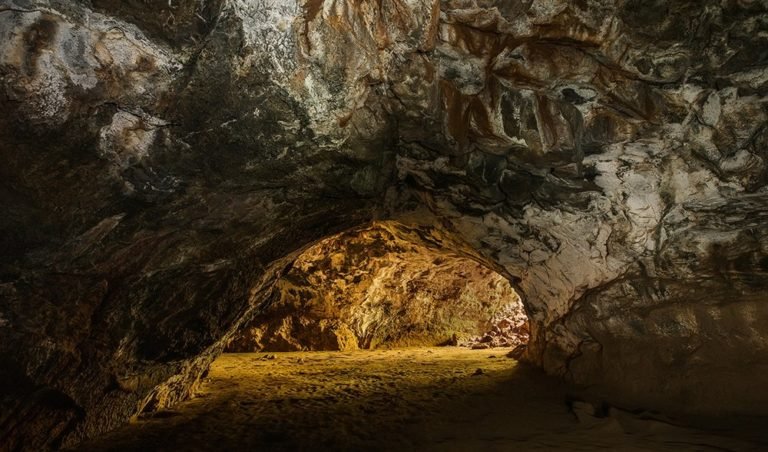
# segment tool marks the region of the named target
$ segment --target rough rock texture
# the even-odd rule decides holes
[[[303,252],[288,271],[275,285],[276,299],[249,323],[227,347],[228,351],[243,352],[264,351],[330,350],[443,344],[459,338],[469,344],[481,340],[486,333],[499,339],[495,345],[501,346],[501,329],[509,330],[513,323],[526,323],[526,316],[520,299],[505,278],[475,261],[451,254],[449,250],[437,250],[398,238],[399,225],[385,222],[365,229],[350,231],[322,241]],[[518,345],[518,338],[513,334],[504,346]]]
[[[247,315],[268,298],[270,287],[305,245],[376,218],[398,219],[415,239],[463,250],[512,278],[531,314],[530,360],[577,383],[598,385],[615,403],[703,413],[766,412],[768,393],[763,377],[768,369],[768,129],[766,125],[768,6],[764,1],[516,0],[201,0],[196,2],[81,0],[0,0],[0,197],[3,213],[0,217],[0,431],[4,444],[32,449],[67,444],[112,428],[139,411],[173,403],[183,397]]]
[[[463,339],[453,335],[451,342],[461,346],[469,347],[473,349],[484,349],[496,347],[516,347],[506,356],[523,358],[530,336],[530,326],[528,318],[523,309],[517,309],[514,307],[510,307],[492,321],[490,329],[480,336],[476,336]]]

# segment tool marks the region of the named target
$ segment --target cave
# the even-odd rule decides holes
[[[474,264],[465,281],[477,283],[479,274],[503,280],[520,298],[527,320],[527,344],[508,357],[489,349],[449,346],[439,348],[469,366],[478,355],[495,370],[461,379],[471,411],[496,410],[505,401],[530,411],[562,410],[578,431],[624,431],[622,438],[664,432],[659,442],[634,446],[758,450],[768,447],[763,427],[768,415],[768,64],[768,4],[758,0],[172,0],[0,0],[0,327],[0,450],[38,451],[83,447],[135,421],[190,406],[204,388],[216,387],[222,362],[246,355],[222,353],[252,343],[256,356],[280,355],[243,366],[280,373],[298,369],[293,353],[361,357],[428,357],[401,347],[460,341],[460,332],[407,335],[381,305],[374,324],[392,326],[383,337],[296,311],[324,284],[321,277],[296,278],[309,264],[335,267],[330,246],[353,237],[376,236],[430,253],[432,268]],[[485,424],[483,438],[525,434],[526,422]],[[553,423],[563,442],[537,445],[579,448],[583,435],[568,436]],[[324,245],[329,262],[303,254]],[[355,251],[353,239],[344,255],[365,255],[372,242]],[[349,291],[368,284],[350,273]],[[392,275],[379,280],[393,286],[406,280]],[[361,351],[328,351],[354,342]],[[329,450],[360,445],[318,443]],[[461,442],[470,451],[484,445]],[[709,432],[705,440],[690,428]]]
[[[272,295],[260,305],[258,314],[244,325],[225,348],[226,352],[344,351],[348,350],[448,345],[485,349],[500,347],[523,347],[528,343],[529,323],[521,298],[506,278],[479,262],[450,250],[434,247],[436,243],[415,240],[403,225],[393,222],[378,222],[367,227],[355,229],[323,240],[302,252],[283,276],[275,283]]]

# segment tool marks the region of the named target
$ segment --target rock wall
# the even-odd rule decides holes
[[[239,352],[268,351],[327,350],[467,343],[479,342],[488,333],[500,333],[499,324],[505,328],[505,336],[498,334],[497,345],[514,346],[526,343],[527,317],[519,297],[506,279],[476,261],[453,254],[448,250],[435,250],[418,243],[407,242],[397,236],[398,224],[379,223],[371,227],[347,232],[322,241],[302,253],[275,286],[276,299],[242,329],[228,346],[227,351]]]
[[[699,413],[766,412],[768,391],[760,378],[768,368],[768,228],[766,70],[767,5],[761,1],[560,0],[514,1],[472,0],[203,0],[196,2],[81,0],[1,0],[0,5],[0,197],[3,213],[0,217],[0,434],[5,444],[33,449],[70,444],[118,425],[136,413],[181,399],[244,319],[269,298],[270,288],[305,245],[380,217],[406,224],[412,239],[460,249],[513,279],[533,320],[529,360],[580,384],[599,385],[616,403]]]

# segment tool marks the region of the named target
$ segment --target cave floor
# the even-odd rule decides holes
[[[708,432],[676,426],[659,420],[649,420],[614,409],[608,417],[591,417],[591,406],[580,402],[568,408],[565,385],[505,356],[507,349],[472,350],[449,347],[347,352],[315,352],[239,354],[225,354],[215,361],[196,397],[173,409],[136,421],[108,435],[81,445],[80,450],[190,451],[195,450],[382,450],[499,451],[522,450],[671,450],[768,450],[768,444],[753,437],[734,436],[733,431]]]

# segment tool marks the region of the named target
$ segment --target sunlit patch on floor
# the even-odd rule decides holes
[[[452,347],[364,351],[226,354],[217,359],[195,397],[170,412],[161,412],[137,421],[101,439],[82,445],[81,450],[398,450],[478,451],[483,450],[759,450],[760,442],[729,438],[727,430],[714,434],[675,426],[664,420],[649,419],[611,408],[598,413],[586,402],[574,401],[560,382],[505,356],[509,349],[480,350]]]

